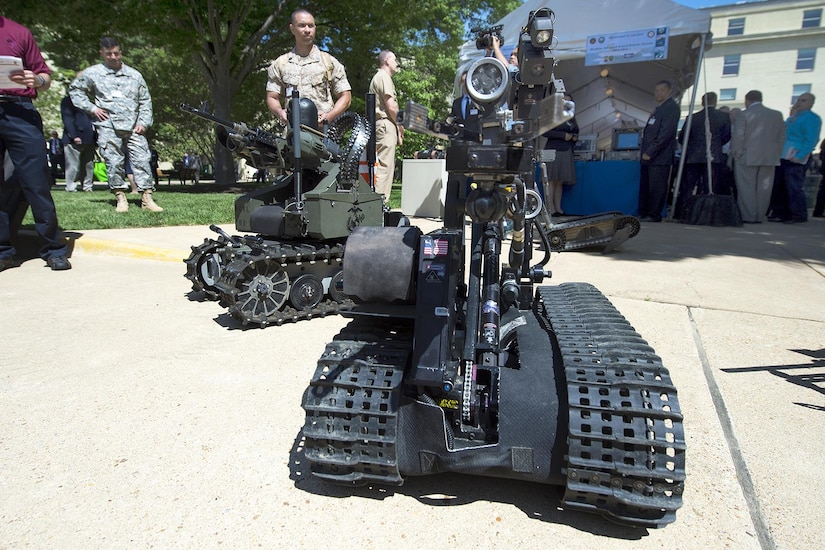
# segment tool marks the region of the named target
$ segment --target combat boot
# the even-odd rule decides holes
[[[144,208],[153,212],[160,212],[164,210],[155,203],[152,197],[152,190],[144,190],[142,193],[142,197],[141,201],[143,210]]]
[[[127,212],[129,207],[126,195],[123,191],[116,191],[115,196],[117,201],[116,208],[116,212],[120,213]]]

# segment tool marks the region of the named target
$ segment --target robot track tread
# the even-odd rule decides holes
[[[618,211],[588,216],[569,221],[551,225],[545,230],[550,241],[551,250],[555,252],[567,251],[582,248],[601,245],[609,245],[624,227],[630,227],[630,231],[624,240],[634,237],[639,233],[641,226],[639,220],[633,216],[627,216]]]
[[[192,290],[198,292],[203,292],[206,298],[217,301],[220,297],[220,293],[206,278],[203,270],[209,270],[208,266],[204,264],[210,256],[214,254],[220,249],[228,245],[228,241],[220,235],[217,240],[215,239],[205,238],[202,244],[195,246],[190,246],[192,251],[189,257],[183,261],[187,267],[187,272],[184,277],[192,282]]]
[[[343,244],[319,245],[303,243],[286,243],[278,241],[265,241],[250,248],[240,249],[237,253],[233,253],[224,267],[215,286],[220,293],[221,301],[227,305],[229,313],[244,324],[256,324],[261,326],[276,325],[335,314],[352,308],[353,301],[341,294],[337,298],[326,293],[316,304],[296,308],[289,295],[302,266],[321,264],[331,274],[336,271],[340,272],[344,249]],[[266,289],[261,295],[251,287],[256,284],[257,278],[261,278]]]
[[[538,316],[557,341],[567,381],[568,431],[563,475],[565,480],[562,500],[564,507],[602,515],[614,522],[637,527],[658,528],[673,522],[683,500],[685,446],[681,414],[675,388],[659,357],[597,288],[580,282],[538,288]],[[357,485],[372,483],[399,485],[404,481],[397,462],[399,404],[402,396],[404,368],[412,349],[410,325],[383,325],[360,319],[352,322],[326,348],[302,400],[307,419],[303,429],[305,455],[314,476],[336,484]]]
[[[587,283],[567,283],[557,286],[538,287],[540,314],[548,321],[559,345],[567,381],[569,429],[566,463],[566,485],[563,501],[565,507],[599,513],[616,522],[642,527],[661,527],[674,521],[676,510],[681,506],[685,475],[685,445],[682,418],[674,386],[660,359],[600,291]]]
[[[377,324],[355,319],[326,348],[318,363],[316,371],[304,395],[302,406],[306,412],[306,421],[303,431],[305,442],[304,453],[311,466],[312,475],[334,483],[354,486],[374,482],[389,485],[402,485],[403,479],[399,472],[396,453],[398,413],[404,369],[412,349],[412,335],[409,325]]]

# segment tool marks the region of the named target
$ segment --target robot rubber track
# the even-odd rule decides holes
[[[205,238],[203,244],[192,246],[190,256],[185,260],[187,271],[184,277],[192,283],[192,290],[196,292],[203,292],[206,298],[212,300],[220,300],[220,293],[216,286],[222,267],[222,261],[218,252],[229,244],[229,240],[220,235],[218,239]]]

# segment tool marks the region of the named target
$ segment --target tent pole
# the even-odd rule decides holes
[[[707,33],[702,33],[700,47],[691,97],[683,141],[682,153],[680,157],[671,207],[666,220],[671,221],[673,217],[678,196],[685,162],[685,149],[686,145],[689,141],[693,113],[697,91],[698,83],[701,70]]]
[[[706,100],[704,103],[704,111],[705,117],[704,122],[706,163],[707,177],[709,194],[714,195],[713,187],[712,166],[713,159],[712,158],[711,147],[712,135],[710,130],[709,111],[709,107]],[[707,87],[706,70],[703,75],[705,93],[707,94]]]

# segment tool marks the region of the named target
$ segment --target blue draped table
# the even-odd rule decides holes
[[[639,161],[592,161],[592,162],[575,162],[577,184],[570,186],[564,185],[562,200],[562,208],[566,215],[589,215],[609,211],[620,211],[626,214],[638,215],[638,205],[640,166]]]

